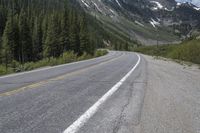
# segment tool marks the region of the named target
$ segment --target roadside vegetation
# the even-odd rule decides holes
[[[28,0],[0,0],[0,75],[2,75],[17,72],[32,70],[38,68],[48,66],[52,66],[71,62],[83,60],[104,55],[108,52],[104,50],[96,50],[100,48],[104,48],[103,40],[107,35],[101,27],[100,29],[100,23],[96,21],[93,17],[87,14],[79,8],[78,2],[71,0],[36,0],[32,1]]]
[[[53,57],[47,58],[34,62],[29,62],[22,64],[16,61],[12,61],[7,67],[7,69],[5,65],[0,65],[0,75],[2,75],[14,73],[19,72],[28,71],[39,68],[44,67],[48,67],[63,64],[79,61],[93,58],[102,56],[107,54],[109,52],[106,50],[96,50],[94,54],[95,55],[89,55],[91,54],[84,53],[80,56],[72,51],[67,52],[63,53],[60,57]]]
[[[170,58],[178,60],[186,61],[198,64],[200,64],[200,40],[196,39],[188,39],[190,40],[186,40],[180,44],[174,45],[169,45],[151,46],[143,46],[135,48],[134,51],[149,55],[156,56],[160,56],[168,58]]]

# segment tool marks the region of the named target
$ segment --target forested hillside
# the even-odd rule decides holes
[[[99,26],[95,22],[92,17],[87,15],[79,8],[77,8],[78,4],[74,1],[64,0],[0,0],[0,60],[0,64],[6,65],[6,67],[14,62],[19,62],[17,63],[23,64],[27,62],[36,61],[46,58],[55,57],[60,57],[64,52],[68,51],[72,51],[80,56],[84,53],[92,55],[94,54],[95,49],[101,45],[102,35],[97,35],[99,31],[94,30]]]

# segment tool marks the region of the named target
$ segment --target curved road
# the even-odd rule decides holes
[[[190,67],[181,65],[169,60],[155,59],[149,56],[140,55],[130,52],[117,52],[111,51],[108,55],[85,61],[40,69],[28,72],[0,77],[0,133],[200,133],[200,69],[193,66]]]
[[[140,65],[139,58],[136,54],[125,52],[110,52],[108,55],[94,59],[75,63],[37,70],[34,71],[0,77],[0,133],[56,133],[63,132],[86,111],[93,105],[128,73],[135,66],[134,71],[127,78],[120,88],[114,92],[110,98],[107,98],[105,102],[98,108],[97,112],[103,108],[111,99],[115,98],[118,93],[125,93],[128,91],[134,80],[139,75],[140,67],[135,64]],[[84,126],[78,131],[84,131]]]

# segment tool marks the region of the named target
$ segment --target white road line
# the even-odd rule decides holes
[[[4,76],[0,76],[0,79],[12,77],[18,76],[30,73],[38,72],[46,70],[48,70],[61,67],[66,66],[72,65],[85,62],[91,61],[95,60],[99,58],[105,57],[106,55],[105,56],[101,56],[99,57],[86,60],[75,62],[64,64],[50,67],[38,69],[37,70],[33,70],[25,72],[18,73],[6,75]],[[112,54],[109,55],[108,53],[107,55],[111,56]],[[110,50],[109,52],[111,53]]]
[[[128,77],[132,74],[139,64],[141,59],[139,55],[137,53],[138,59],[138,60],[136,64],[122,79],[117,83],[105,94],[92,106],[83,114],[71,125],[66,129],[64,129],[66,130],[62,132],[64,133],[74,133],[78,132],[81,127],[94,115],[102,104],[114,94],[125,81]]]

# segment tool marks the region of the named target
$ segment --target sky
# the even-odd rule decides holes
[[[190,2],[199,7],[200,7],[200,0],[175,0],[178,2]]]

